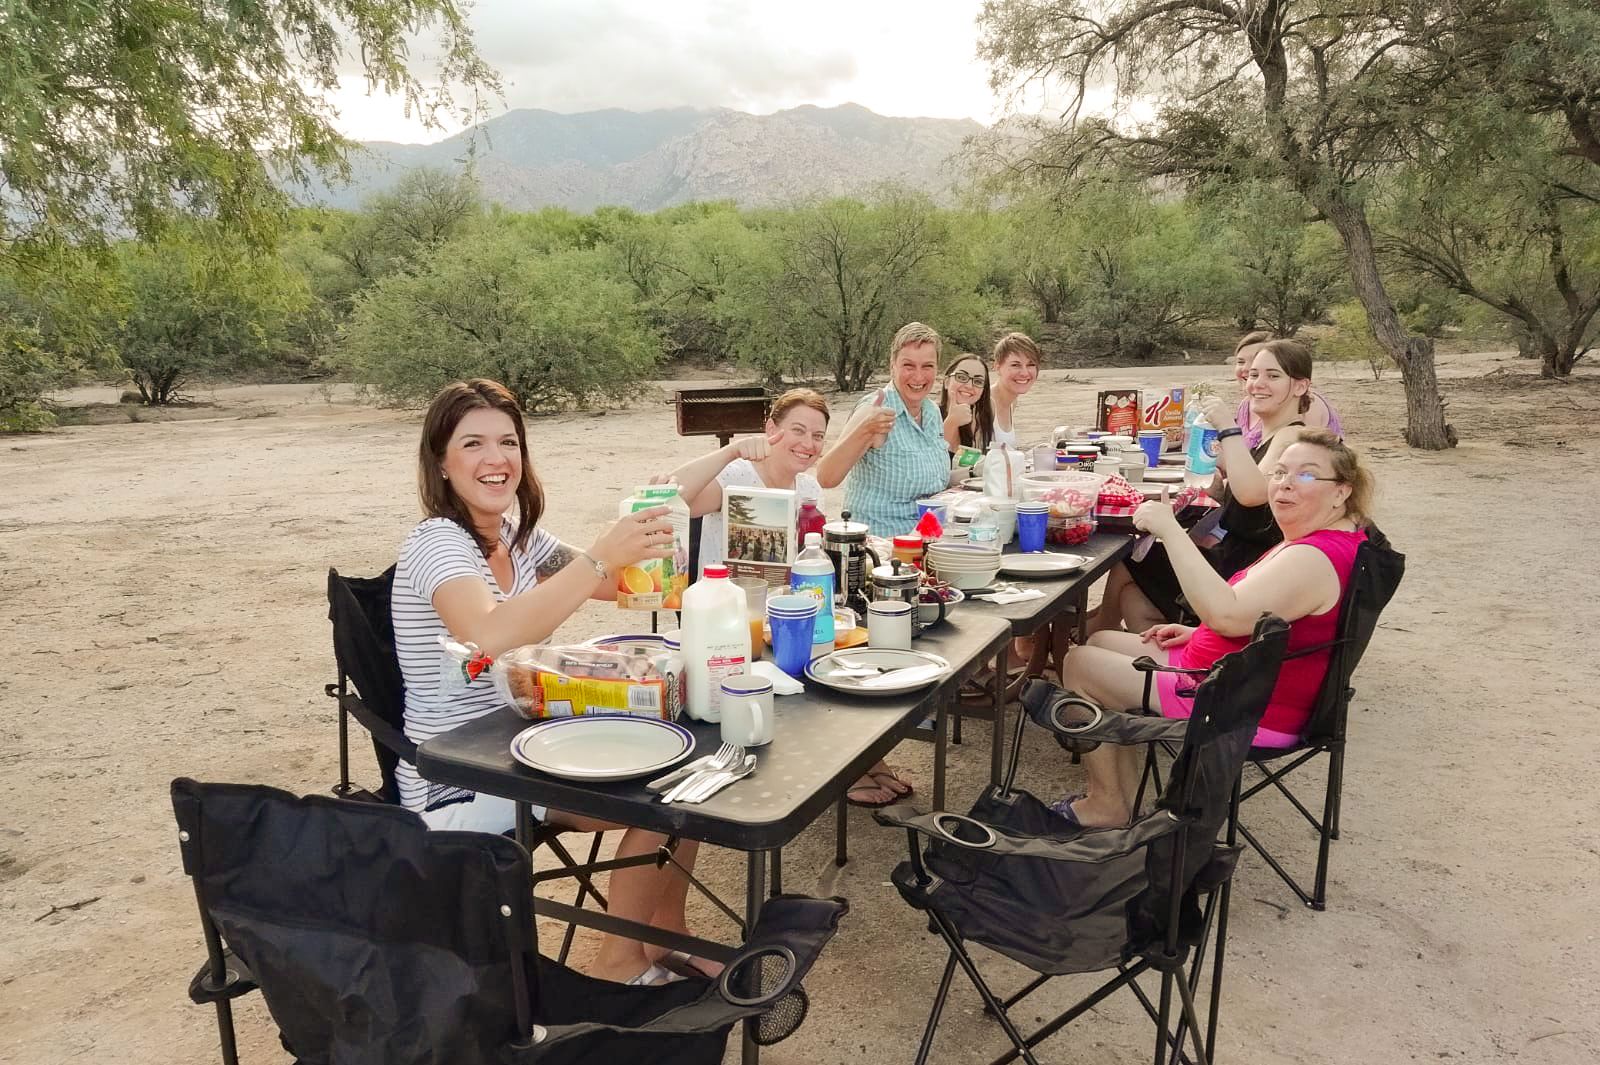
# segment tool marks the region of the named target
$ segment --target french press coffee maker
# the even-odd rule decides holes
[[[874,567],[871,572],[874,601],[902,601],[911,604],[913,630],[914,634],[945,620],[945,603],[937,600],[937,615],[932,621],[923,621],[920,598],[922,582],[922,572],[915,567],[903,564],[900,560],[894,559],[889,563]]]
[[[850,521],[850,511],[843,511],[841,520],[824,524],[822,530],[822,546],[833,564],[835,573],[836,603],[850,608],[861,618],[866,618],[868,605],[866,560],[870,558],[873,566],[878,566],[880,559],[866,543],[869,529],[866,524]]]

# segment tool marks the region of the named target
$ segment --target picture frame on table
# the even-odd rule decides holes
[[[759,577],[776,587],[788,587],[791,566],[799,551],[797,524],[799,500],[795,490],[730,485],[723,488],[723,556],[731,577]]]

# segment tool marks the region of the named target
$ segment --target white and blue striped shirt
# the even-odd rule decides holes
[[[930,398],[923,398],[919,423],[911,418],[896,387],[885,385],[884,409],[896,412],[896,418],[884,446],[868,450],[849,472],[846,485],[846,508],[851,511],[851,520],[867,524],[872,535],[885,538],[912,532],[918,519],[915,501],[944,490],[949,486],[950,457],[938,405]],[[861,402],[870,403],[877,393],[869,393]]]
[[[535,587],[540,565],[561,546],[558,539],[544,530],[535,530],[527,549],[509,551],[515,577],[510,591],[501,590],[474,538],[456,522],[446,518],[428,518],[413,529],[400,549],[392,592],[391,609],[397,655],[405,686],[404,733],[417,744],[503,706],[488,674],[482,674],[463,689],[446,696],[440,692],[441,672],[447,660],[437,638],[448,630],[432,605],[433,595],[443,583],[461,577],[478,577],[488,585],[497,603]],[[471,795],[466,790],[428,782],[418,774],[415,766],[401,759],[395,772],[402,806],[418,812]],[[509,547],[514,529],[509,519],[502,524],[501,540]]]

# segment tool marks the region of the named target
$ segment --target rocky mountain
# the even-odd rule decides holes
[[[972,120],[884,117],[856,104],[828,108],[805,106],[762,116],[731,110],[670,109],[639,113],[614,109],[568,115],[537,109],[514,110],[431,146],[370,142],[352,160],[354,176],[349,186],[295,190],[298,199],[355,209],[366,196],[392,186],[406,170],[425,166],[458,171],[472,161],[487,200],[520,210],[556,205],[584,212],[606,204],[650,211],[690,201],[732,199],[744,206],[779,205],[810,197],[862,193],[881,182],[897,182],[946,200],[960,176],[955,159],[965,138],[984,129]]]

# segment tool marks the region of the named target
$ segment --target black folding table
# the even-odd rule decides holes
[[[425,779],[513,800],[517,804],[519,839],[530,827],[528,807],[537,805],[747,852],[745,927],[754,923],[767,890],[767,861],[843,796],[853,782],[932,714],[936,756],[932,799],[936,809],[944,806],[944,761],[948,708],[959,684],[1005,647],[1014,629],[1007,620],[964,606],[952,612],[947,622],[923,633],[914,646],[948,659],[954,673],[939,685],[900,696],[869,698],[846,696],[808,682],[805,693],[777,698],[774,741],[758,750],[757,772],[698,805],[664,804],[639,781],[596,783],[557,779],[522,766],[509,755],[510,740],[529,723],[507,708],[490,714],[420,744],[416,765]],[[535,899],[536,911],[635,938],[716,958],[727,955],[727,946],[683,937],[544,899]],[[684,720],[697,742],[692,758],[713,752],[720,743],[719,726]],[[759,1055],[746,1027],[743,1061],[753,1064]],[[774,861],[774,892],[781,889],[781,867]],[[595,870],[615,867],[602,862]]]

